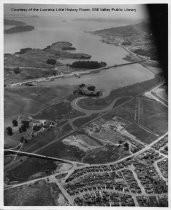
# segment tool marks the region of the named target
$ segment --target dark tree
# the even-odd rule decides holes
[[[27,139],[23,138],[25,137],[20,137],[20,142],[23,143],[28,143]]]
[[[124,144],[124,148],[126,151],[129,150],[129,144],[127,142]]]
[[[85,84],[83,83],[79,85],[79,88],[81,88],[85,87]]]
[[[56,60],[52,59],[48,59],[46,62],[47,64],[54,65],[56,64]]]
[[[11,127],[7,127],[6,130],[7,134],[10,136],[14,135],[13,134],[13,131]]]
[[[33,128],[34,131],[36,132],[40,130],[41,128],[42,127],[38,125],[34,125]]]
[[[14,127],[17,127],[18,125],[18,121],[17,120],[13,120],[12,123]]]
[[[95,91],[95,86],[88,86],[87,90],[88,89],[90,91]]]
[[[25,120],[23,120],[22,123],[22,125],[26,127],[26,129],[29,128],[29,121]]]
[[[96,61],[77,61],[75,62],[74,62],[70,65],[69,66],[73,68],[80,68],[89,69],[93,69],[100,68],[106,66],[106,63],[104,62],[100,62],[100,63]]]
[[[19,74],[21,71],[19,67],[15,67],[17,68],[13,68],[15,69],[13,70],[15,74]]]
[[[21,125],[20,129],[21,129],[22,132],[26,132],[27,131],[27,127],[25,125]]]
[[[23,132],[21,126],[19,129],[19,133],[22,133]]]

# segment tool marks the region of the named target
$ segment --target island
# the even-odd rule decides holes
[[[16,26],[9,29],[5,29],[5,33],[8,34],[17,33],[30,31],[34,30],[34,27],[29,25],[23,25],[21,26]]]
[[[10,26],[8,25],[15,26],[4,30],[5,35],[6,34],[10,34],[24,32],[30,31],[34,30],[34,26],[28,25],[23,22],[19,21],[13,20],[4,19],[4,25],[6,25]]]

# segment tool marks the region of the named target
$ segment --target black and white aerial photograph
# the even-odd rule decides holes
[[[168,81],[168,4],[56,4],[51,4],[7,3],[3,3],[3,69],[4,91],[3,108],[4,135],[3,144],[3,209],[20,206],[39,206],[48,208],[55,206],[139,207],[168,207]]]

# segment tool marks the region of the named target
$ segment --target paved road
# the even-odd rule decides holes
[[[7,152],[14,153],[27,156],[36,157],[47,159],[51,160],[64,162],[72,164],[74,163],[78,163],[78,164],[81,162],[72,161],[64,159],[52,157],[47,156],[33,153],[26,152],[22,151],[9,149],[5,149],[4,152]],[[91,165],[89,164],[83,164],[86,165]]]

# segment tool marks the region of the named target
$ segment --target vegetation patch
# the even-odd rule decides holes
[[[39,151],[38,153],[41,154],[53,157],[65,159],[76,161],[81,161],[81,160],[85,155],[86,153],[78,148],[72,145],[67,145],[62,142],[62,140],[60,141],[54,142],[54,143],[48,146],[44,149]]]
[[[90,61],[78,61],[74,62],[70,65],[69,66],[73,68],[88,69],[94,69],[101,68],[106,66],[106,63],[104,62]]]
[[[71,102],[63,101],[59,103],[51,106],[47,108],[46,108],[40,112],[35,116],[35,118],[40,119],[47,119],[51,120],[50,119],[55,121],[56,120],[60,120],[69,119],[82,115],[82,113],[73,109],[70,103]]]
[[[131,101],[127,103],[115,110],[110,112],[104,116],[104,119],[110,119],[115,116],[117,116],[129,121],[134,121],[135,110],[136,106],[136,99],[135,99],[131,100]]]
[[[33,157],[28,157],[26,161],[21,161],[24,160],[25,156],[21,156],[23,157],[20,160],[20,164],[15,167],[13,167],[7,171],[5,171],[5,179],[7,180],[8,184],[13,181],[22,182],[32,179],[41,177],[49,175],[57,168],[57,161],[47,160],[49,159],[44,159]]]
[[[62,86],[44,87],[36,87],[32,86],[34,87],[30,87],[14,88],[13,89],[9,88],[5,89],[4,98],[5,98],[4,105],[5,116],[11,116],[16,115],[21,113],[23,114],[27,113],[28,114],[34,114],[40,110],[45,106],[49,106],[55,103],[55,104],[61,101],[61,99],[71,95],[72,93],[72,89],[67,87]]]
[[[82,161],[86,163],[95,164],[102,164],[115,161],[119,159],[121,157],[121,153],[122,153],[122,157],[125,156],[129,155],[129,151],[122,148],[123,147],[111,145],[106,145],[106,146],[91,150],[91,152],[89,153],[84,157]]]
[[[67,124],[63,126],[60,132],[60,137],[63,136],[72,131],[72,128],[68,122]]]
[[[38,181],[31,185],[25,185],[11,189],[7,190],[5,190],[4,197],[4,205],[7,206],[51,206],[55,205],[55,203],[51,193],[51,189],[50,184],[48,184],[44,181]]]
[[[157,133],[161,135],[165,133],[168,129],[168,108],[159,102],[154,101],[156,100],[151,100],[144,97],[141,97],[141,110],[140,123],[151,130],[155,133]]]
[[[36,150],[40,150],[39,149],[47,144],[52,141],[59,136],[59,129],[55,127],[53,128],[52,128],[43,133],[39,134],[41,135],[35,136],[29,144],[25,144],[25,147],[22,149],[25,151],[32,152]]]
[[[98,116],[98,114],[96,113],[94,114],[93,114],[90,116],[77,119],[73,122],[74,126],[80,127],[81,126],[87,123]]]
[[[126,130],[142,142],[146,144],[149,144],[156,140],[157,137],[154,135],[146,131],[138,126],[137,124],[133,123],[129,125],[126,129]]]
[[[130,99],[132,98],[130,96],[126,97],[127,96],[123,97],[117,100],[113,107],[113,108],[117,108],[115,107],[119,106],[124,103]]]

